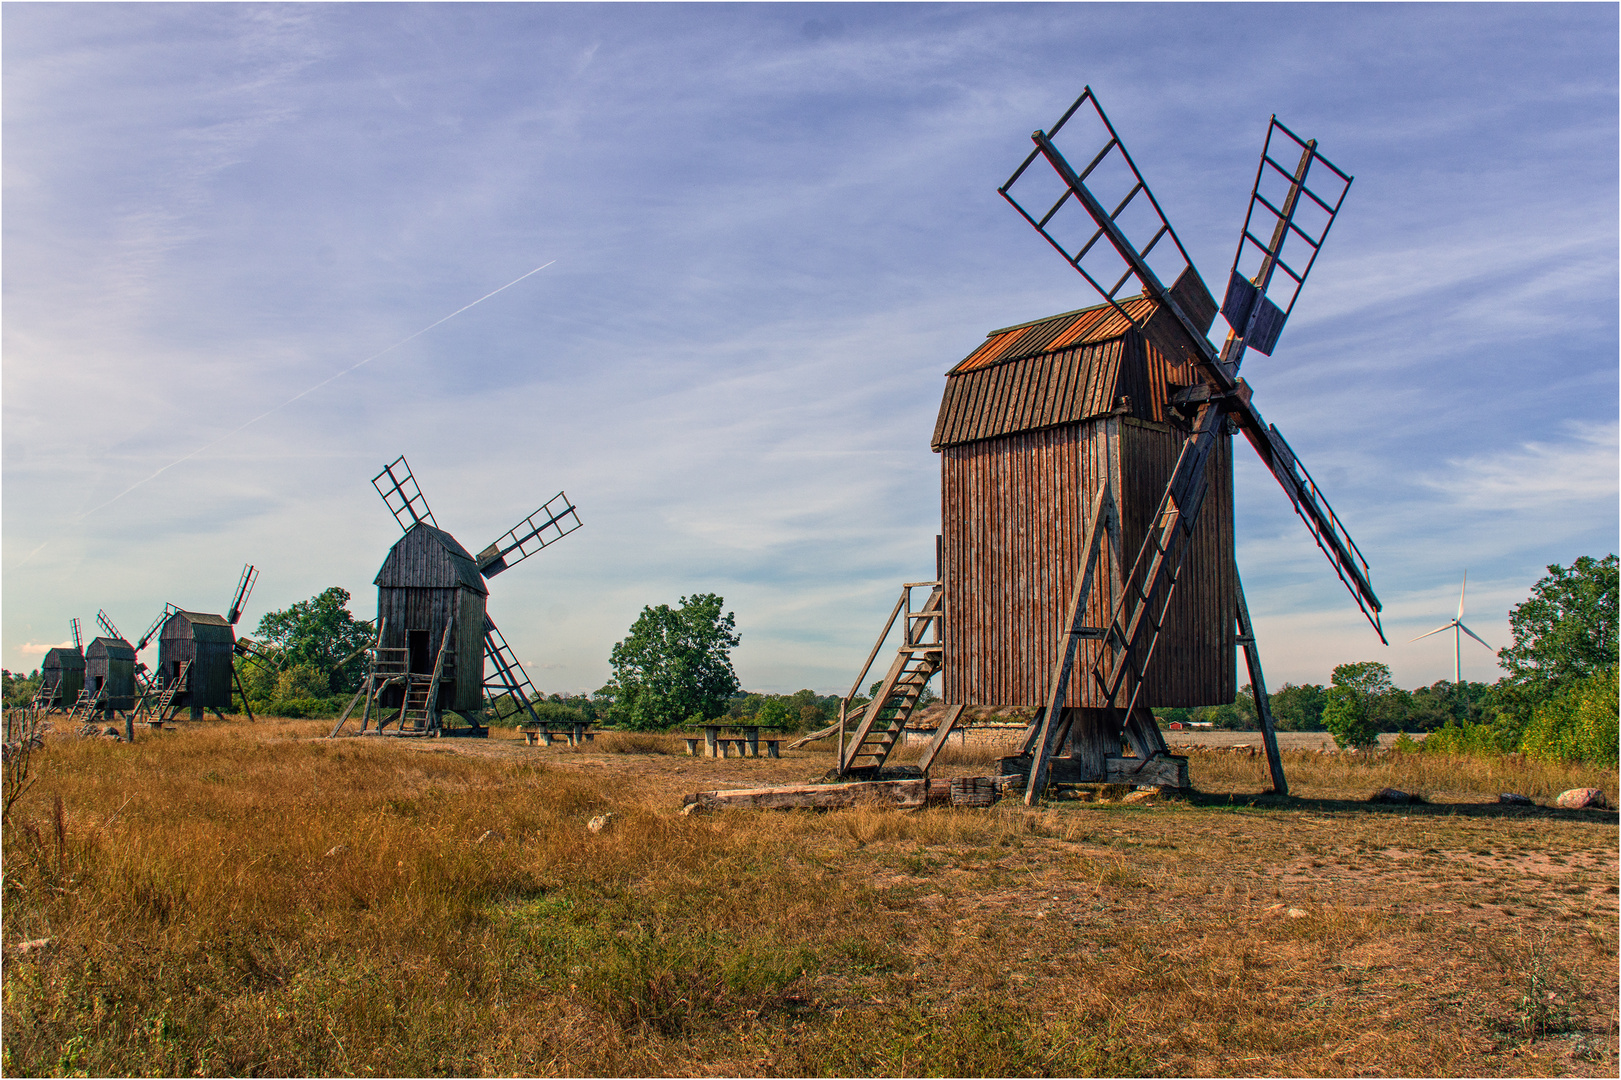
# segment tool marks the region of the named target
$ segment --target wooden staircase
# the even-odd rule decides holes
[[[70,723],[82,717],[87,721],[94,712],[101,702],[103,695],[101,691],[92,692],[88,686],[82,688],[78,698],[69,712],[68,719]]]
[[[189,660],[183,662],[175,678],[162,688],[158,695],[156,710],[156,718],[158,722],[165,723],[171,720],[178,711],[179,705],[176,699],[187,692],[189,685],[189,672],[193,662]]]
[[[881,770],[900,738],[930,679],[942,668],[944,657],[943,629],[944,593],[938,581],[904,585],[902,596],[868,658],[868,669],[898,617],[904,617],[904,634],[894,659],[876,694],[860,713],[860,721],[842,755],[839,772]],[[917,612],[909,609],[910,590],[920,585],[932,588],[927,601]],[[867,671],[857,678],[857,689]]]

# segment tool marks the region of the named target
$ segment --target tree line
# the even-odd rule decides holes
[[[1549,565],[1528,599],[1510,611],[1511,643],[1497,653],[1504,674],[1495,684],[1441,681],[1410,691],[1394,686],[1387,664],[1370,661],[1337,665],[1328,684],[1285,685],[1266,699],[1279,731],[1329,731],[1341,747],[1371,747],[1381,732],[1429,733],[1422,746],[1430,752],[1523,753],[1542,759],[1618,763],[1617,555],[1579,558],[1569,567]],[[1233,704],[1192,709],[1155,709],[1163,725],[1177,720],[1210,723],[1219,728],[1257,731],[1259,724],[1249,685]]]

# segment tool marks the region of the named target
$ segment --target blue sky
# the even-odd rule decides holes
[[[404,452],[442,524],[475,551],[564,487],[586,527],[492,583],[490,610],[538,686],[552,692],[595,689],[640,607],[708,590],[724,595],[744,638],[734,662],[748,689],[846,689],[902,581],[932,577],[939,478],[928,444],[946,372],[992,329],[1093,303],[1089,289],[995,193],[1030,143],[1090,83],[1209,283],[1221,287],[1270,113],[1357,178],[1277,351],[1245,362],[1258,406],[1299,452],[1370,560],[1392,646],[1380,646],[1268,473],[1237,443],[1237,554],[1271,682],[1325,682],[1334,663],[1380,658],[1407,687],[1452,675],[1451,635],[1402,644],[1450,618],[1467,568],[1470,625],[1495,647],[1507,643],[1507,613],[1549,564],[1617,550],[1617,14],[1614,6],[43,5],[3,7],[3,439],[0,662],[24,671],[100,607],[134,636],[165,604],[223,611],[243,562],[262,570],[243,623],[338,584],[362,618],[374,614],[373,574],[399,531],[368,479]],[[1465,677],[1494,680],[1495,658],[1466,640]],[[546,269],[390,350],[441,318],[545,263]],[[264,411],[372,356],[373,360],[244,428]]]

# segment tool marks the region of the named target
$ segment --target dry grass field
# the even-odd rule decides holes
[[[1547,807],[1562,788],[1598,785],[1616,802],[1616,775],[1587,770],[1404,755],[1285,754],[1295,797],[1265,796],[1264,759],[1226,751],[1192,755],[1193,797],[1136,805],[1058,800],[1036,810],[1008,800],[988,810],[675,813],[686,791],[809,780],[830,765],[826,748],[769,759],[695,760],[672,737],[602,735],[587,748],[527,747],[515,740],[318,739],[327,723],[293,721],[188,725],[127,744],[56,737],[39,753],[39,780],[4,825],[4,1029],[0,1065],[6,1074],[709,1074],[1615,1075],[1617,1070],[1617,815]],[[983,775],[989,757],[951,749],[936,775]],[[1365,796],[1386,784],[1423,794],[1424,805],[1371,805]],[[1521,791],[1544,805],[1499,808],[1497,791]]]

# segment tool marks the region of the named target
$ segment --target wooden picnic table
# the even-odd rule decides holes
[[[714,723],[713,724],[687,725],[686,730],[703,730],[703,757],[720,758],[731,756],[734,747],[738,757],[760,757],[760,731],[784,731],[786,726],[778,724]],[[779,739],[769,737],[764,740],[768,757],[779,758]],[[699,736],[686,737],[687,755],[698,755]],[[732,737],[723,733],[735,733],[742,737]]]

